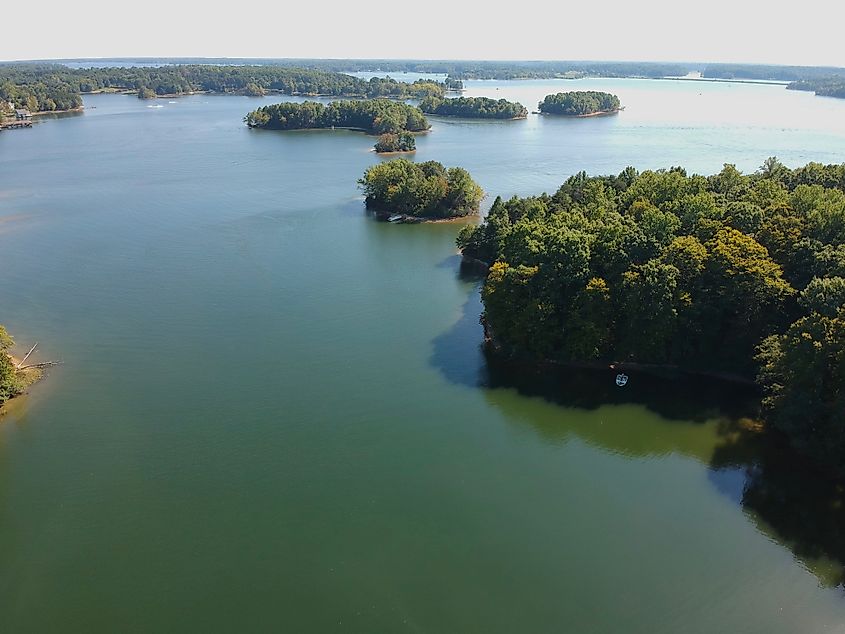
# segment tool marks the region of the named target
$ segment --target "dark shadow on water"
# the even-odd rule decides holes
[[[504,359],[492,352],[485,352],[490,388],[511,388],[526,396],[539,397],[562,406],[583,409],[594,409],[606,405],[634,404],[643,406],[667,419],[702,422],[716,418],[735,418],[754,415],[756,408],[756,391],[747,386],[711,379],[664,373],[626,371],[629,377],[627,385],[620,387],[616,385],[617,370],[606,369],[567,368],[550,366],[542,367]]]
[[[454,254],[445,258],[439,262],[435,265],[437,269],[442,269],[459,270],[459,278],[460,276],[460,265],[463,257],[459,254]]]
[[[483,351],[483,331],[478,319],[483,309],[477,287],[469,295],[456,324],[433,340],[430,363],[453,383],[485,391],[489,402],[517,424],[530,426],[541,436],[557,442],[573,435],[613,453],[634,456],[658,455],[673,451],[703,462],[708,467],[708,477],[715,489],[739,505],[761,533],[790,550],[798,561],[827,587],[845,587],[845,482],[830,479],[796,454],[777,434],[763,430],[759,422],[759,394],[751,387],[711,379],[655,375],[629,371],[630,381],[623,389],[615,385],[615,371],[539,368],[507,361]],[[614,430],[574,420],[563,412],[575,409],[593,410],[608,404],[635,404],[661,415],[670,426],[717,420],[717,437],[714,445],[711,431],[688,447],[683,444],[688,436],[647,438],[624,422]],[[513,389],[522,396],[537,397],[562,407],[560,418],[539,412],[509,395]]]
[[[462,308],[460,317],[450,329],[435,338],[432,342],[432,351],[429,362],[453,383],[474,388],[486,386],[488,382],[488,376],[480,343],[483,338],[483,330],[479,321],[482,307],[479,292],[477,288],[470,292]]]
[[[578,369],[549,366],[540,367],[503,358],[483,347],[483,329],[479,322],[483,307],[480,296],[480,282],[483,278],[475,268],[459,266],[461,259],[456,255],[437,264],[438,268],[451,265],[458,269],[457,275],[460,280],[478,282],[462,307],[461,316],[449,330],[438,336],[432,342],[431,364],[452,382],[471,387],[515,389],[524,396],[539,397],[564,407],[593,409],[610,404],[634,404],[641,405],[668,419],[701,422],[718,418],[734,419],[756,415],[759,396],[753,387],[704,377],[692,377],[669,372],[661,374],[626,370],[630,380],[625,387],[618,387],[615,382],[617,371],[609,369]]]
[[[745,479],[740,501],[743,510],[759,531],[791,550],[794,555],[824,586],[845,588],[845,482],[820,471],[811,463],[799,456],[776,434],[734,429],[724,435],[724,442],[715,448],[711,466],[711,477],[716,479],[721,471],[741,470]]]

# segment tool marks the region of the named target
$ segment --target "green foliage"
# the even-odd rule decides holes
[[[388,133],[397,134],[407,131],[423,131],[430,127],[425,117],[419,109],[407,104],[386,99],[358,100],[336,101],[326,105],[318,102],[310,101],[299,103],[286,102],[262,107],[248,114],[244,119],[249,127],[257,128],[287,130],[298,129],[343,127],[360,129],[371,133],[382,134]]]
[[[767,389],[763,404],[767,412],[767,419],[789,437],[795,446],[817,459],[824,465],[842,474],[845,470],[845,354],[845,306],[840,306],[836,313],[813,312],[796,320],[783,335],[773,335],[764,340],[760,348],[758,359],[761,365],[758,381]]]
[[[22,389],[22,386],[17,373],[10,357],[7,352],[14,342],[3,327],[0,325],[0,404],[20,393]]]
[[[0,324],[0,352],[5,351],[14,345],[14,341],[3,326]]]
[[[482,189],[474,182],[466,170],[456,167],[447,169],[440,163],[433,161],[414,163],[405,159],[397,159],[369,167],[359,182],[366,195],[366,208],[377,212],[398,213],[413,216],[435,218],[462,216],[477,212],[483,193]]]
[[[595,91],[572,91],[558,93],[546,96],[543,101],[539,103],[539,108],[542,113],[572,116],[584,116],[598,113],[613,112],[619,110],[621,106],[618,96],[607,93]]]
[[[407,152],[414,151],[416,147],[415,139],[414,135],[408,132],[400,133],[386,133],[381,135],[374,147],[376,152],[380,153],[399,152]]]
[[[522,104],[501,99],[497,100],[485,97],[462,97],[445,99],[432,97],[421,100],[419,109],[428,114],[434,114],[442,116],[451,116],[467,118],[494,119],[518,119],[527,117],[528,111]]]

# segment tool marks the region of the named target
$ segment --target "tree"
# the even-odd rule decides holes
[[[3,326],[0,326],[0,404],[20,393],[22,388],[16,369],[7,351],[14,343],[12,339],[8,334]]]
[[[371,166],[358,182],[365,194],[365,202],[368,209],[378,212],[403,214],[428,218],[462,216],[477,212],[483,192],[463,168],[447,168],[434,160],[416,164],[403,158]]]
[[[758,380],[767,392],[763,402],[769,421],[777,428],[784,432],[796,447],[840,474],[845,472],[845,357],[845,309],[840,307],[834,315],[813,312],[793,323],[784,335],[771,335],[761,344],[757,358],[761,365]]]

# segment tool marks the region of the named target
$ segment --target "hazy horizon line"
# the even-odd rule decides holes
[[[804,64],[772,62],[677,60],[633,59],[600,59],[508,58],[440,58],[406,57],[288,57],[208,55],[109,55],[105,56],[54,57],[0,60],[2,64],[18,63],[92,61],[175,60],[232,60],[301,61],[400,62],[423,62],[446,63],[452,62],[505,63],[594,63],[608,64],[619,63],[701,65],[723,65],[772,66],[802,68],[822,68],[841,69],[845,67],[827,63],[819,64]]]

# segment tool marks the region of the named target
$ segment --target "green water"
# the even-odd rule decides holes
[[[344,131],[285,133],[246,130],[240,117],[269,99],[197,96],[151,105],[128,96],[86,97],[86,113],[0,134],[0,319],[24,347],[38,340],[40,358],[65,361],[28,395],[10,404],[0,422],[0,632],[627,632],[844,632],[845,603],[837,491],[824,489],[807,502],[809,487],[779,471],[758,450],[733,444],[729,424],[743,413],[742,396],[723,386],[685,386],[634,375],[623,393],[605,376],[550,377],[486,364],[480,346],[478,281],[461,275],[454,246],[457,224],[398,226],[377,223],[366,216],[354,181],[376,160],[369,136]],[[467,93],[520,99],[532,109],[545,93],[577,87],[614,90],[628,107],[619,117],[581,120],[539,118],[503,123],[434,120],[434,130],[418,140],[417,158],[467,167],[492,196],[550,191],[577,170],[602,172],[676,165],[711,174],[728,160],[749,171],[774,153],[789,165],[845,161],[845,103],[767,86],[597,80],[588,82],[472,82]]]

